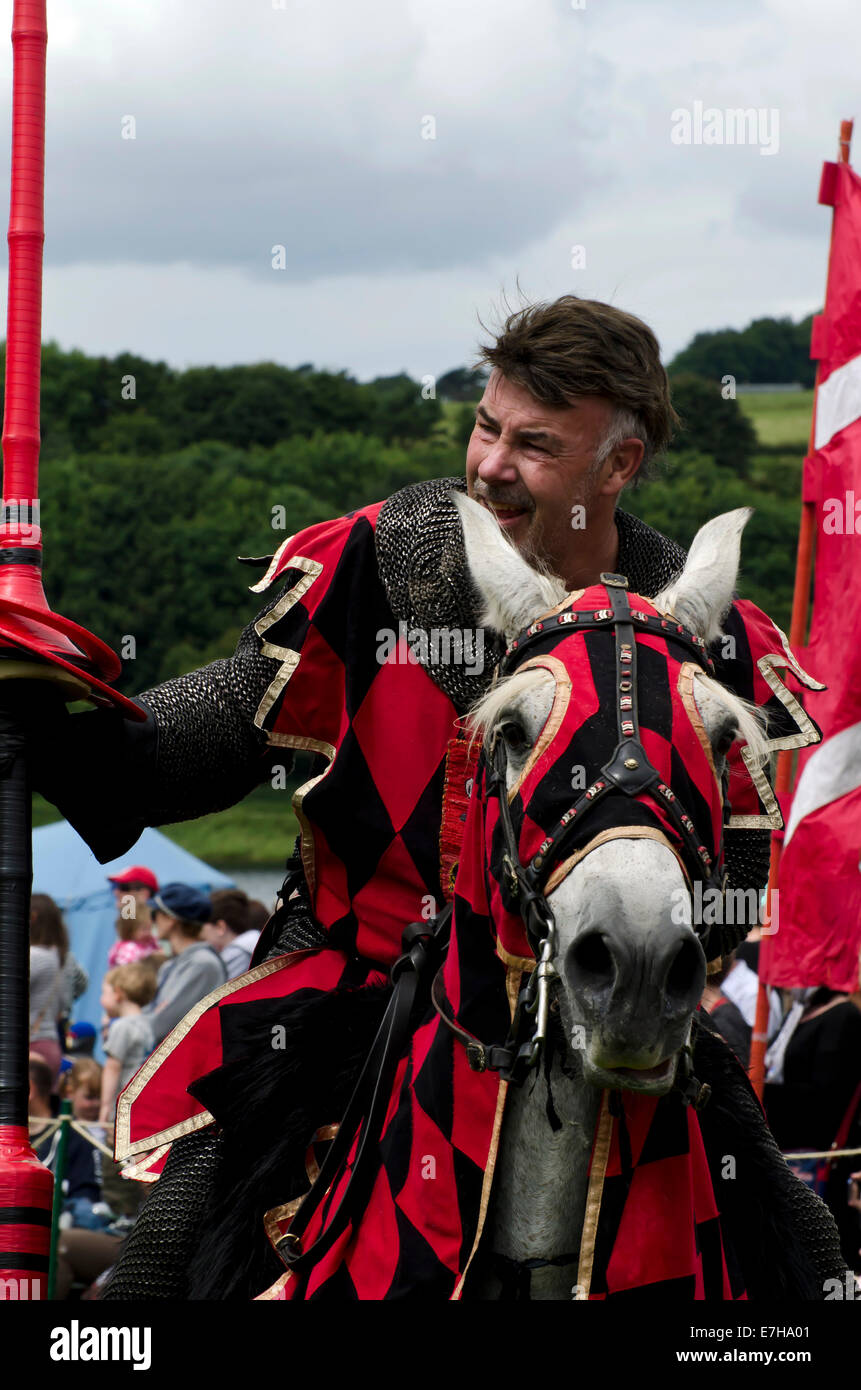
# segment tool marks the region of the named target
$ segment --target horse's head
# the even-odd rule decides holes
[[[747,743],[752,755],[761,757],[765,738],[749,706],[707,674],[704,647],[718,636],[735,587],[746,508],[719,516],[697,533],[684,570],[669,588],[645,602],[633,597],[636,677],[630,681],[607,604],[616,601],[606,587],[568,595],[560,581],[534,571],[507,541],[492,514],[457,495],[471,574],[484,602],[483,622],[512,642],[540,617],[546,618],[540,634],[509,658],[514,673],[501,678],[473,713],[489,759],[504,770],[506,798],[520,865],[536,871],[555,920],[555,988],[565,1030],[582,1053],[584,1077],[597,1086],[663,1094],[671,1088],[707,973],[701,926],[693,918],[692,883],[720,883],[723,807],[722,780],[729,748],[737,738]],[[495,919],[517,924],[524,884],[517,891],[506,859],[501,815],[488,832]],[[635,783],[626,793],[600,770],[610,766]],[[654,772],[651,785],[636,790]],[[633,729],[632,746],[622,746]]]

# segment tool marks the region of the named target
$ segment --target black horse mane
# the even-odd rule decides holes
[[[193,1090],[215,1117],[221,1136],[220,1155],[204,1228],[189,1270],[188,1298],[249,1300],[284,1273],[284,1267],[270,1245],[263,1228],[264,1213],[306,1192],[305,1153],[317,1128],[340,1121],[391,994],[389,985],[311,995],[300,1003],[286,999],[277,1025],[284,1030],[277,1049],[272,1049],[272,1016],[245,1032],[242,1057],[197,1084]]]

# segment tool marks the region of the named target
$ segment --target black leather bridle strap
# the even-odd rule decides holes
[[[513,1050],[509,1047],[483,1043],[479,1038],[465,1029],[455,1020],[452,1007],[446,993],[442,969],[434,979],[431,991],[431,1001],[436,1012],[448,1028],[465,1048],[470,1068],[480,1073],[486,1070],[504,1071],[510,1067],[513,1060]]]

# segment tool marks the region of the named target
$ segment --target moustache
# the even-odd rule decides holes
[[[474,494],[475,500],[491,506],[497,505],[523,509],[529,511],[534,511],[534,504],[531,497],[501,492],[497,490],[490,490],[476,486]]]

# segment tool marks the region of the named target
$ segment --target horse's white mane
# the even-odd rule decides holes
[[[530,668],[503,679],[475,704],[467,717],[474,737],[480,732],[486,741],[504,710],[527,693],[533,693],[542,683],[554,680],[550,672],[540,668]],[[747,745],[754,760],[759,764],[768,758],[768,741],[764,726],[764,715],[758,707],[743,699],[704,672],[697,670],[694,677],[721,705],[736,723],[739,741]]]

